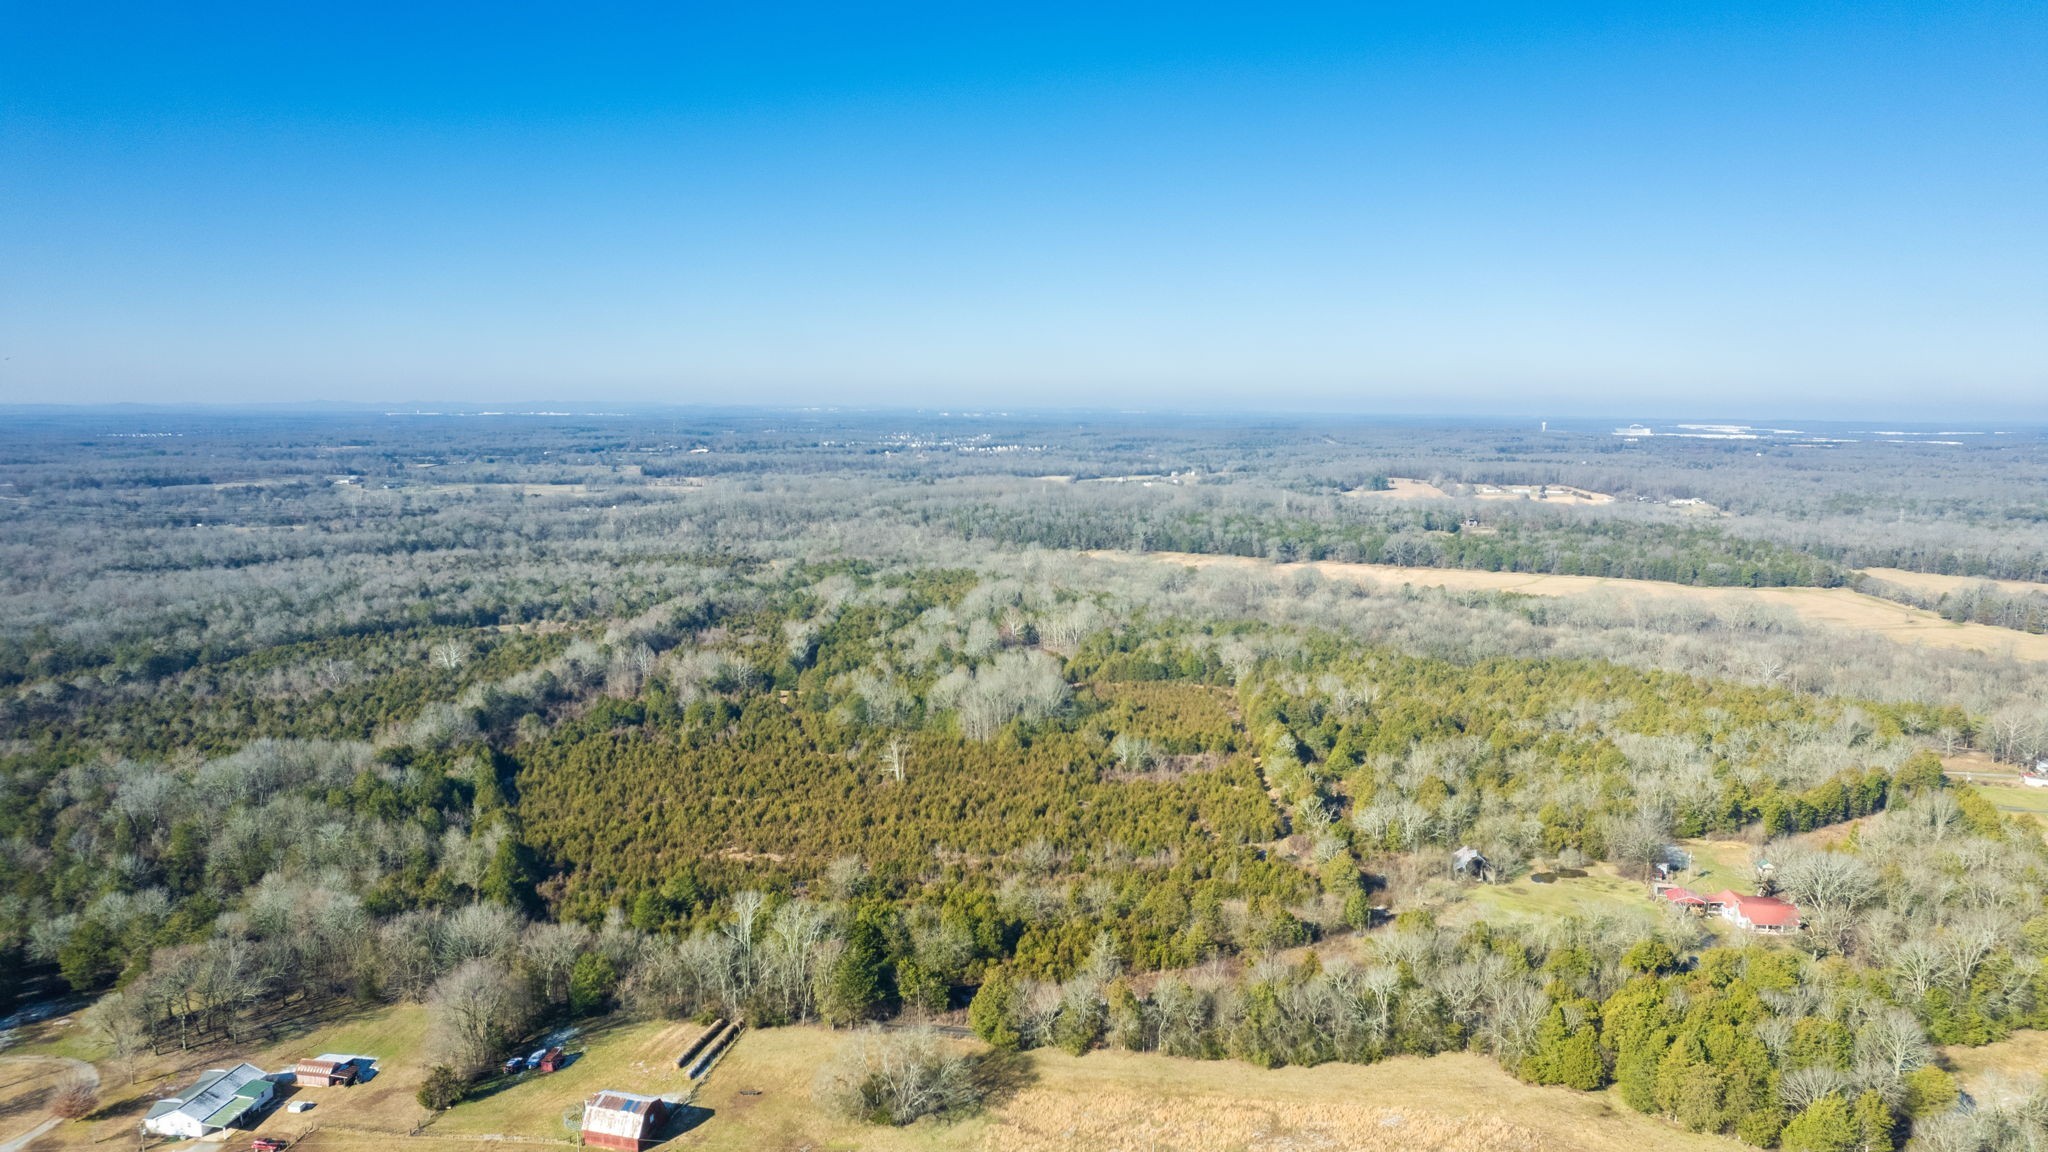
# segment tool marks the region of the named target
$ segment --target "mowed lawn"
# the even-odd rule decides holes
[[[902,1129],[873,1128],[833,1116],[810,1099],[814,1074],[845,1038],[820,1029],[796,1028],[745,1035],[696,1099],[708,1115],[671,1148],[792,1152],[802,1149],[873,1149],[883,1152],[966,1149],[1001,1152],[1250,1152],[1284,1148],[1339,1148],[1361,1152],[1550,1152],[1733,1151],[1743,1146],[1731,1140],[1689,1134],[1629,1110],[1610,1094],[1539,1088],[1515,1081],[1490,1060],[1468,1054],[1396,1059],[1369,1066],[1341,1065],[1264,1071],[1235,1061],[1196,1061],[1102,1050],[1077,1059],[1051,1050],[1030,1053],[1028,1082],[986,1114],[946,1126],[925,1121]]]
[[[1459,889],[1464,901],[1447,915],[1448,921],[1479,920],[1498,923],[1513,920],[1552,920],[1571,914],[1652,917],[1659,913],[1645,884],[1624,878],[1607,865],[1594,865],[1581,877],[1561,877],[1552,882],[1538,884],[1526,875],[1506,884],[1468,884]]]
[[[426,1114],[415,1099],[427,1064],[428,1011],[423,1005],[399,1004],[324,1025],[245,1057],[266,1070],[283,1070],[301,1059],[329,1053],[377,1057],[377,1074],[367,1082],[346,1088],[280,1088],[278,1104],[251,1130],[253,1134],[282,1136],[294,1139],[315,1127],[342,1126],[366,1132],[404,1134],[416,1128]],[[304,1113],[288,1113],[283,1105],[293,1101],[311,1101],[315,1107]]]
[[[1727,889],[1746,895],[1755,894],[1755,875],[1750,846],[1743,841],[1727,840],[1694,839],[1680,842],[1678,846],[1692,855],[1692,867],[1677,882],[1696,892],[1709,894]]]
[[[1977,784],[1977,791],[2001,812],[2029,816],[2037,821],[2048,822],[2048,788],[2034,788],[2020,786]]]
[[[498,1135],[547,1139],[573,1139],[577,1133],[563,1123],[564,1115],[574,1109],[579,1117],[581,1105],[592,1094],[609,1088],[651,1095],[687,1094],[693,1084],[675,1060],[705,1028],[696,1024],[658,1021],[604,1026],[580,1034],[563,1045],[577,1058],[567,1067],[550,1075],[533,1072],[487,1080],[477,1096],[434,1118],[425,1133],[436,1136]]]

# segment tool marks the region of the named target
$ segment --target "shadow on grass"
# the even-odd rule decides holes
[[[1038,1073],[1035,1065],[1026,1053],[996,1049],[974,1056],[970,1074],[982,1109],[998,1108],[1038,1081]]]
[[[663,1130],[663,1139],[671,1139],[686,1134],[710,1120],[716,1114],[715,1110],[692,1104],[675,1105],[670,1111],[669,1119]]]

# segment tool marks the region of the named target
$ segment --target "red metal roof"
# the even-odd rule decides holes
[[[1674,886],[1663,889],[1659,894],[1664,899],[1672,903],[1704,905],[1708,902],[1705,898],[1683,887]]]
[[[1786,901],[1772,897],[1750,896],[1736,896],[1732,902],[1740,916],[1755,925],[1778,927],[1792,927],[1800,923],[1800,914],[1796,906]]]

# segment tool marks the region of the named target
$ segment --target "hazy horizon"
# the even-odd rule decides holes
[[[1709,409],[1754,419],[2045,420],[2048,403],[2048,16],[2038,4],[1738,4],[1703,10],[1596,4],[1349,9],[1042,8],[1028,19],[915,8],[577,12],[365,5],[319,13],[230,5],[201,11],[24,9],[0,57],[0,402],[535,404],[566,393],[612,404],[767,404],[1669,419]]]

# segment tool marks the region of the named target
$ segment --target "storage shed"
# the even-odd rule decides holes
[[[659,1135],[668,1118],[668,1106],[661,1098],[607,1089],[591,1097],[586,1103],[582,1125],[583,1142],[587,1146],[627,1152],[641,1152],[661,1142]]]
[[[301,1087],[325,1087],[354,1085],[359,1076],[357,1065],[351,1060],[338,1060],[322,1057],[298,1061],[293,1067],[294,1085]]]

